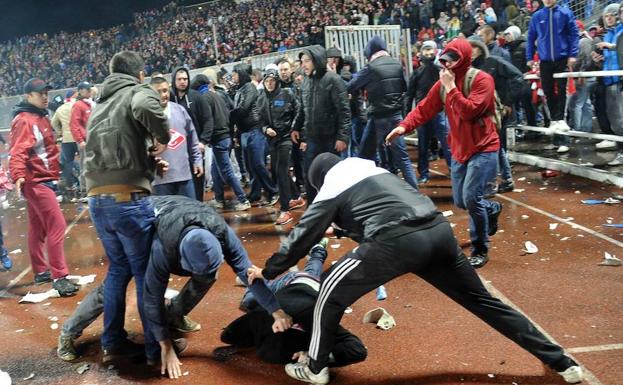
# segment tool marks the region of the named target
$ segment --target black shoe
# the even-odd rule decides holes
[[[469,264],[476,269],[480,268],[487,264],[489,260],[488,254],[483,252],[478,252],[477,254],[475,251],[469,259]]]
[[[75,295],[79,288],[71,282],[66,278],[56,279],[52,284],[52,288],[58,291],[61,297],[65,297]]]
[[[499,193],[503,193],[510,192],[514,190],[514,182],[511,180],[506,180],[499,184],[498,187],[497,192]]]
[[[496,234],[498,229],[498,219],[502,211],[503,206],[500,202],[493,201],[493,203],[497,203],[498,206],[499,204],[499,209],[495,212],[488,215],[488,236],[492,236]]]
[[[34,279],[35,284],[40,285],[45,283],[52,282],[51,273],[48,271],[46,271],[41,273],[35,274]]]
[[[102,361],[105,366],[113,362],[125,360],[143,355],[145,352],[145,345],[136,343],[126,338],[123,343],[114,347],[108,348],[103,348],[103,356]]]

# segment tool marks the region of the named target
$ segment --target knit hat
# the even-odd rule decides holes
[[[504,31],[504,35],[508,35],[512,36],[513,40],[517,40],[521,35],[521,31],[519,27],[512,25],[514,26],[510,26]]]
[[[438,47],[435,41],[431,40],[427,40],[423,42],[421,48],[422,50],[427,49],[437,49]]]
[[[620,7],[622,7],[618,4],[614,3],[612,4],[610,4],[604,8],[603,13],[602,11],[602,16],[609,15],[613,15],[617,16],[619,12]]]
[[[341,161],[341,158],[334,154],[326,152],[319,155],[313,160],[310,166],[308,174],[308,181],[312,187],[319,191],[323,184],[326,175],[331,168]]]

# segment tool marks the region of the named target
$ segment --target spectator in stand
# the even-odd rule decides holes
[[[483,40],[486,45],[491,56],[497,56],[509,62],[512,61],[509,52],[504,48],[499,46],[496,37],[496,33],[494,29],[489,25],[484,25],[479,27],[477,31],[477,35]]]
[[[525,56],[526,58],[526,40],[522,35],[519,27],[513,25],[507,28],[504,32],[504,38],[506,43],[505,47],[508,51],[510,55],[510,61],[520,72],[525,74],[531,70],[526,64]],[[536,126],[536,109],[532,101],[531,91],[529,86],[526,82],[523,88],[523,92],[519,102],[515,106],[515,112],[519,113],[519,106],[523,109],[527,125],[532,126]],[[516,121],[520,121],[517,117]]]
[[[91,97],[91,91],[92,85],[87,82],[82,82],[77,86],[78,94],[76,100],[71,109],[70,126],[72,136],[79,150],[80,164],[79,168],[80,170],[80,194],[81,198],[86,198],[86,184],[83,171],[84,167],[85,152],[87,132],[86,126],[92,110]]]
[[[553,74],[563,72],[575,64],[578,53],[578,33],[574,14],[566,7],[559,6],[556,0],[542,0],[545,7],[534,13],[529,26],[526,49],[526,59],[528,67],[532,67],[536,49],[540,60],[540,76],[542,87],[546,97],[551,116],[550,129],[565,131],[570,129],[564,119],[566,100],[566,88],[567,78],[554,79]],[[558,151],[562,153],[568,151],[567,141],[561,141]]]
[[[582,77],[574,79],[576,92],[569,97],[567,109],[568,111],[568,119],[572,128],[577,131],[588,132],[592,132],[593,126],[593,110],[591,100],[591,96],[595,88],[596,82],[594,78],[589,78]],[[580,21],[577,21],[580,35],[578,59],[573,68],[574,72],[578,71],[582,72],[586,71],[590,71],[593,64],[591,54],[595,48],[593,39],[584,28]]]
[[[48,92],[51,87],[41,79],[34,78],[27,81],[24,87],[24,99],[16,106],[10,132],[9,171],[17,192],[22,194],[26,200],[28,213],[28,244],[35,284],[41,284],[53,281],[52,286],[62,296],[71,296],[77,292],[78,288],[66,278],[69,273],[64,254],[64,242],[66,223],[56,198],[57,184],[60,172],[59,152],[54,131],[48,118]],[[44,251],[47,247],[47,261]]]
[[[73,95],[73,91],[68,91],[68,98],[62,105],[58,107],[52,119],[51,124],[56,133],[61,133],[62,141],[61,145],[62,169],[62,176],[64,184],[64,189],[65,193],[70,199],[74,198],[78,189],[78,185],[79,181],[74,174],[75,156],[78,152],[78,148],[71,131],[70,122],[72,107],[75,102]]]
[[[181,105],[174,103],[170,103],[170,83],[161,75],[151,77],[150,86],[160,95],[160,103],[168,119],[171,137],[166,150],[162,155],[162,159],[168,163],[169,167],[167,173],[161,176],[156,175],[152,184],[154,191],[154,195],[181,195],[192,199],[196,199],[195,187],[192,179],[193,175],[200,176],[203,172],[203,161],[195,128],[189,115]],[[192,171],[187,165],[193,164]]]

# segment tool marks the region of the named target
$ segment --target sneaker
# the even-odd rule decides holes
[[[597,150],[613,150],[617,148],[617,143],[613,141],[605,140],[602,141],[597,143],[595,146]]]
[[[0,255],[0,261],[3,269],[7,271],[11,269],[13,265],[12,261],[9,256],[7,250],[3,248],[1,248],[2,251]]]
[[[469,259],[469,264],[476,269],[480,268],[487,264],[489,260],[488,254],[483,252],[474,252],[470,258]]]
[[[555,145],[551,144],[548,144],[543,147],[544,150],[553,150],[557,148]]]
[[[429,177],[420,177],[422,178],[418,178],[417,181],[418,184],[425,184],[429,183]]]
[[[52,282],[52,280],[51,275],[49,271],[44,271],[44,272],[36,274],[35,273],[34,280],[35,284],[40,285],[45,283]]]
[[[583,378],[583,371],[581,367],[576,365],[575,365],[568,368],[564,371],[562,372],[558,372],[559,376],[560,374],[566,382],[572,384],[576,384],[581,382]]]
[[[52,288],[58,291],[61,297],[72,296],[78,291],[78,287],[67,279],[64,277],[53,281]]]
[[[310,369],[307,362],[298,362],[296,363],[291,363],[286,365],[285,368],[286,373],[291,377],[300,381],[321,385],[327,384],[329,381],[329,368],[327,367],[323,368],[318,374],[314,374]]]
[[[610,166],[616,166],[623,165],[623,153],[618,153],[615,159],[607,163]]]
[[[562,153],[567,153],[569,151],[569,147],[565,145],[558,146],[557,153],[561,154]]]
[[[79,357],[75,349],[74,344],[74,339],[70,336],[65,336],[61,334],[58,339],[57,352],[57,356],[61,359],[65,361],[71,361],[75,360]]]
[[[571,129],[566,122],[567,121],[561,120],[557,121],[553,121],[551,122],[549,127],[550,129],[554,129],[560,131],[567,132],[565,131],[570,131]]]
[[[245,211],[250,209],[251,207],[251,203],[247,200],[245,201],[236,203],[234,207],[234,211]]]
[[[323,237],[319,243],[316,245],[323,247],[325,249],[327,249],[329,242],[329,238],[327,237]]]
[[[278,194],[274,194],[274,195],[267,199],[264,205],[267,206],[274,206],[279,200],[279,196]]]
[[[114,347],[108,348],[103,348],[103,354],[102,361],[105,366],[111,363],[136,357],[143,355],[145,352],[145,345],[136,343],[126,338],[120,345]]]
[[[501,203],[493,201],[492,203],[497,203],[498,207],[499,206],[498,210],[488,215],[488,236],[492,236],[496,234],[498,229],[498,219],[502,211],[503,206]]]
[[[510,180],[506,180],[499,184],[497,189],[497,193],[503,193],[510,192],[514,190],[514,183],[512,179],[508,179]]]
[[[294,219],[292,215],[289,211],[283,211],[285,212],[281,212],[280,216],[278,218],[275,222],[276,225],[284,225],[293,221]]]
[[[306,202],[305,201],[302,197],[298,197],[300,198],[294,199],[289,201],[289,209],[292,210],[299,208],[304,207]]]
[[[170,321],[170,327],[171,327],[183,333],[187,333],[196,332],[201,330],[201,324],[191,319],[187,316],[184,316],[181,318],[176,317]]]
[[[206,203],[212,207],[216,209],[224,209],[224,201],[214,199],[211,200]]]

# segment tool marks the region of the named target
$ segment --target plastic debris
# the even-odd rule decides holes
[[[575,189],[574,194],[579,194],[577,195],[581,194],[581,191],[577,190],[576,190]]]
[[[25,331],[25,329],[18,329],[14,332],[19,333],[21,333]]]
[[[378,328],[384,330],[388,330],[396,326],[395,320],[383,307],[379,307],[369,311],[364,315],[363,319],[363,323],[376,323]]]
[[[552,170],[543,170],[541,174],[543,178],[547,178],[556,177],[560,174],[556,171]]]
[[[59,326],[58,323],[52,323],[50,326],[51,329],[54,330],[58,329]]]
[[[516,180],[518,181],[525,181],[526,179],[526,177],[521,177]]]
[[[618,258],[617,257],[612,255],[605,251],[604,256],[604,260],[598,265],[603,266],[619,266],[623,265],[623,261]]]
[[[19,303],[39,303],[44,301],[50,298],[57,298],[61,296],[58,291],[54,289],[51,289],[46,292],[40,293],[33,293],[29,292],[21,299],[20,299]]]
[[[48,317],[48,320],[53,322],[57,322],[58,321],[58,317],[56,316],[50,316],[52,317]]]
[[[560,239],[561,241],[565,241],[570,239],[570,237],[564,237]]]
[[[344,312],[345,314],[349,314],[353,312],[353,309],[351,307],[347,307]]]
[[[488,377],[490,378],[494,378],[495,376],[495,375],[490,373],[489,375],[488,373]]]
[[[30,375],[29,376],[22,379],[24,381],[30,380],[34,378],[35,377],[35,373],[30,373]]]
[[[590,205],[605,204],[616,204],[621,203],[621,201],[613,198],[608,198],[604,200],[592,199],[582,200],[581,202],[584,204]]]
[[[530,241],[526,241],[524,245],[525,245],[525,249],[524,250],[526,253],[533,254],[538,252],[538,248],[537,247],[534,243]]]
[[[12,381],[10,376],[8,373],[1,370],[0,371],[0,385],[12,385]]]
[[[448,217],[453,215],[454,214],[452,210],[446,210],[448,211],[443,211],[442,214],[444,217]]]
[[[520,193],[525,192],[525,189],[513,189],[513,192]]]
[[[523,214],[525,215],[521,215],[521,218],[524,219],[528,219],[529,217],[530,216]]]
[[[8,253],[10,254],[17,254],[22,253],[22,250],[19,248],[14,250],[10,252]]]
[[[77,373],[81,375],[90,369],[90,365],[89,363],[85,363],[81,365],[76,369]]]
[[[387,293],[385,287],[382,285],[376,289],[376,296],[377,300],[381,301],[386,299],[387,297]]]
[[[75,275],[68,275],[66,278],[70,280],[73,283],[82,286],[93,283],[95,280],[96,274],[92,274],[90,275],[85,276]]]
[[[549,224],[549,228],[550,230],[554,230],[558,227],[558,223],[551,223],[553,224]]]
[[[179,295],[179,291],[173,289],[167,288],[164,295],[164,298],[167,299],[171,300],[172,299],[178,295]]]
[[[188,376],[189,375],[189,371],[187,371],[182,374],[184,376]]]
[[[333,249],[337,249],[342,245],[338,244],[332,244],[330,247]]]
[[[607,227],[619,228],[623,228],[623,223],[616,224],[610,223],[605,224],[601,225]]]

